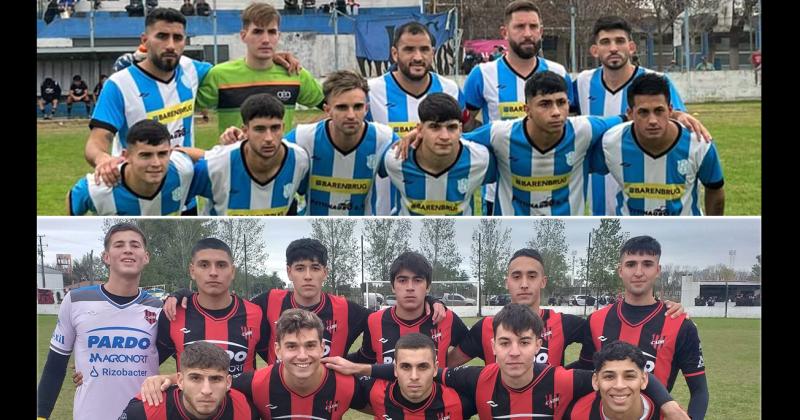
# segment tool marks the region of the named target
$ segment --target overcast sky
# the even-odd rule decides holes
[[[736,270],[748,271],[756,261],[755,256],[761,253],[761,220],[757,217],[669,217],[665,218],[626,218],[622,220],[622,229],[632,236],[647,234],[656,238],[662,245],[661,264],[687,265],[701,268],[720,263],[728,265],[730,261],[729,251],[736,250],[734,262]],[[55,264],[55,254],[72,254],[73,261],[93,250],[97,256],[102,250],[102,217],[38,217],[37,235],[44,235],[42,242],[45,248],[45,263]],[[267,270],[278,272],[282,279],[286,280],[285,265],[285,248],[293,239],[311,236],[310,219],[297,217],[263,218],[266,249],[268,253]],[[585,257],[589,232],[601,223],[598,218],[565,217],[570,266],[572,250],[577,251],[577,259]],[[479,223],[479,218],[456,218],[457,239],[456,243],[463,259],[462,268],[469,272],[469,261],[472,232]],[[512,238],[512,250],[523,247],[533,234],[533,218],[510,218],[502,219],[503,226],[511,228]],[[421,220],[412,217],[411,245],[418,249]],[[357,241],[364,223],[359,219],[356,229]]]

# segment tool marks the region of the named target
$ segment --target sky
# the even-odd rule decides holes
[[[661,218],[622,218],[622,229],[634,236],[647,234],[657,239],[662,245],[661,263],[702,268],[717,264],[730,265],[730,251],[735,251],[734,264],[736,270],[748,272],[761,252],[761,219],[757,217],[665,217]],[[102,217],[38,217],[37,222],[37,235],[44,235],[42,239],[45,263],[55,264],[56,254],[72,254],[73,261],[93,250],[96,256],[102,252]],[[276,271],[282,279],[287,280],[285,268],[285,248],[294,239],[311,236],[311,218],[293,217],[278,218],[263,218],[268,272]],[[567,243],[570,249],[567,263],[571,266],[572,250],[577,251],[576,259],[585,258],[589,232],[600,224],[599,218],[579,217],[565,218]],[[456,243],[463,260],[461,268],[468,272],[473,230],[479,223],[479,218],[456,218]],[[523,247],[533,235],[533,223],[537,218],[508,217],[502,220],[503,228],[511,228],[511,251]],[[410,235],[412,248],[418,249],[421,219],[411,218],[412,224]],[[364,219],[359,219],[354,238],[359,241]]]

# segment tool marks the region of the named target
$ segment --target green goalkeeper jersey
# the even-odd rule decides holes
[[[243,58],[218,64],[211,69],[203,80],[197,95],[197,104],[200,109],[209,108],[217,108],[220,134],[230,126],[241,127],[242,121],[239,107],[251,95],[261,93],[270,93],[282,101],[285,107],[284,124],[284,132],[291,131],[296,104],[314,107],[324,100],[321,85],[307,70],[302,69],[298,75],[290,75],[286,69],[276,64],[267,69],[259,70],[249,68]]]

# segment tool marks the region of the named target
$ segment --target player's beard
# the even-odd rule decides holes
[[[523,48],[521,44],[508,39],[509,47],[513,50],[515,54],[521,58],[526,59],[530,59],[536,56],[540,50],[541,44],[541,39],[539,42],[531,41],[534,45],[532,50],[528,47]]]
[[[620,57],[622,57],[618,64],[611,64],[611,60],[607,59],[604,63],[604,66],[611,70],[617,70],[622,68],[626,66],[630,61],[630,57],[619,54]]]
[[[410,64],[406,65],[399,61],[398,61],[397,65],[399,70],[404,76],[406,78],[413,81],[419,81],[423,80],[427,76],[427,72],[419,76],[412,74],[410,68]],[[431,66],[427,66],[429,71],[429,67]]]
[[[149,57],[155,67],[162,71],[166,72],[170,72],[174,70],[177,66],[180,60],[180,56],[176,54],[173,62],[168,62],[160,57]]]

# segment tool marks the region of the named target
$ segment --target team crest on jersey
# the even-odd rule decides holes
[[[180,202],[181,198],[183,194],[183,189],[180,187],[176,188],[172,192],[171,196],[173,201]]]
[[[245,339],[249,341],[252,337],[252,332],[253,334],[252,328],[248,326],[241,326],[241,329],[242,335]]]
[[[431,337],[434,341],[438,343],[440,340],[442,336],[442,332],[441,330],[437,328],[433,328],[430,332],[431,332]]]
[[[451,417],[450,417],[449,413],[439,412],[435,414],[437,415],[436,416],[437,420],[450,420]]]
[[[144,310],[144,317],[147,322],[152,325],[157,321],[157,314],[148,310]]]
[[[292,184],[288,184],[284,186],[283,190],[283,194],[284,198],[288,199],[291,196],[293,192],[293,188]]]
[[[678,173],[684,176],[689,173],[690,167],[689,161],[686,159],[682,159],[677,162],[677,169]]]
[[[560,402],[560,396],[559,392],[554,394],[547,394],[545,397],[545,405],[549,408],[553,410],[554,410],[559,406]]]
[[[573,166],[574,164],[574,160],[575,152],[570,152],[565,155],[566,162],[569,166]]]
[[[338,327],[336,320],[327,320],[325,321],[326,325],[326,331],[331,334],[334,334]]]
[[[326,400],[324,407],[327,412],[332,414],[334,412],[338,410],[339,404],[338,400],[334,401],[328,400],[327,402]]]
[[[461,194],[465,194],[467,192],[468,186],[468,182],[469,182],[467,178],[463,178],[458,181],[457,186],[458,190]]]
[[[544,340],[548,340],[552,335],[552,329],[546,326],[541,335],[541,338]]]
[[[667,338],[666,336],[662,336],[658,334],[653,334],[651,337],[651,341],[650,343],[653,348],[657,351],[663,347],[665,343]]]
[[[377,165],[377,158],[376,154],[369,154],[366,159],[366,163],[367,167],[371,170],[374,170]]]

